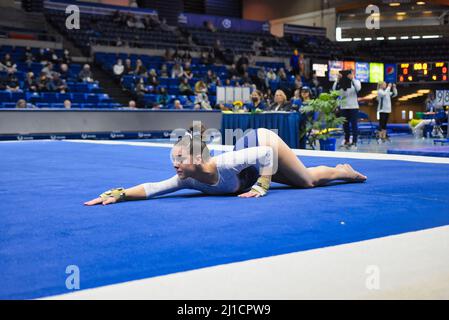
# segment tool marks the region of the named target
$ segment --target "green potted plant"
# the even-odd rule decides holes
[[[332,91],[329,93],[321,93],[318,98],[311,100],[308,105],[301,108],[301,112],[306,116],[306,132],[310,132],[309,140],[312,145],[316,145],[316,141],[320,141],[320,150],[335,151],[336,149],[336,139],[332,137],[332,132],[346,121],[344,117],[338,117],[337,113],[339,105],[340,96],[338,91]]]

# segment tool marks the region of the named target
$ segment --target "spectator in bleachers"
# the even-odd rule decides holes
[[[70,53],[71,52],[67,49],[65,49],[63,53],[63,55],[61,59],[61,63],[68,64],[72,63],[72,59]]]
[[[53,69],[53,64],[52,62],[48,62],[44,68],[42,68],[41,72],[45,74],[47,77],[51,79],[54,75],[55,73]]]
[[[123,75],[125,70],[125,68],[123,64],[121,59],[118,59],[116,63],[113,67],[113,72],[116,79],[120,79]]]
[[[264,94],[264,100],[267,106],[271,105],[273,101],[273,95],[272,91],[270,87],[269,86]]]
[[[168,105],[170,98],[165,88],[166,87],[162,87],[158,96],[156,105],[152,108],[155,109],[160,109],[165,107]]]
[[[60,78],[66,81],[68,81],[72,79],[72,75],[69,68],[68,64],[64,63],[61,63],[59,67],[59,72]]]
[[[117,47],[121,47],[125,45],[124,44],[120,36],[118,36],[115,42],[115,46]]]
[[[269,68],[267,73],[266,74],[266,87],[269,88],[270,88],[270,82],[277,81],[278,81],[278,79],[276,73],[272,70],[274,69]]]
[[[285,72],[284,68],[280,68],[278,71],[277,76],[280,81],[286,81],[288,80],[286,72]]]
[[[220,79],[210,68],[207,72],[206,78],[205,81],[208,87],[210,88],[211,85],[219,86],[220,84]]]
[[[169,26],[167,23],[167,22],[166,18],[163,18],[159,26],[159,27],[162,31],[171,32],[175,31],[176,27]]]
[[[59,62],[59,58],[56,53],[54,49],[47,49],[48,51],[48,55],[50,60],[53,64],[57,64]]]
[[[26,78],[24,82],[24,88],[28,91],[33,92],[37,92],[38,90],[38,85],[33,72],[28,72],[26,76]]]
[[[193,73],[191,69],[191,65],[190,62],[186,62],[184,66],[183,73],[182,77],[189,79],[189,80],[193,78]]]
[[[194,93],[189,83],[187,78],[182,78],[181,82],[179,86],[179,91],[181,95],[184,95],[189,96],[194,95]]]
[[[239,73],[237,69],[235,64],[232,64],[228,70],[228,74],[230,78],[231,79],[235,79],[239,78]]]
[[[145,66],[143,64],[141,60],[142,59],[137,59],[136,62],[136,67],[134,71],[134,75],[135,74],[139,76],[147,77],[147,70]]]
[[[298,88],[294,90],[294,93],[290,101],[290,105],[291,104],[293,109],[299,110],[302,104],[301,95],[301,89]]]
[[[196,95],[194,105],[194,109],[197,110],[203,109],[206,110],[210,110],[212,109],[209,101],[208,96],[206,92],[198,92]]]
[[[246,87],[251,85],[252,84],[252,80],[251,77],[250,77],[248,72],[244,72],[243,76],[241,77],[242,85]]]
[[[297,73],[295,77],[295,81],[294,83],[295,89],[300,89],[303,85],[302,79],[300,75],[298,74]]]
[[[174,102],[174,108],[177,110],[181,110],[183,109],[183,105],[181,104],[180,100],[176,99]]]
[[[17,66],[13,61],[10,54],[8,53],[6,53],[4,57],[0,62],[0,71],[5,71],[9,73],[18,71],[17,70]]]
[[[10,72],[8,75],[8,79],[6,83],[6,90],[12,92],[22,92],[22,90],[20,88],[20,86],[18,78],[15,72]]]
[[[156,88],[159,84],[159,83],[156,71],[155,69],[151,69],[149,73],[148,80],[148,84],[154,88],[155,91],[156,89]]]
[[[31,108],[36,108],[33,104],[25,102],[27,101],[23,99],[19,99],[16,103],[16,108],[20,109]]]
[[[35,58],[33,53],[31,49],[31,47],[26,47],[24,54],[23,61],[27,64],[28,68],[30,68],[32,63],[35,61]]]
[[[60,77],[58,73],[54,73],[53,77],[49,83],[49,91],[57,92],[62,93],[66,93],[67,91],[67,86],[66,82],[62,79]]]
[[[72,105],[70,100],[64,100],[63,104],[65,109],[71,109]]]
[[[282,90],[276,90],[274,98],[274,102],[269,106],[267,110],[272,111],[291,111],[291,106],[287,99],[287,98],[285,94]]]
[[[258,68],[257,74],[255,79],[255,83],[257,87],[261,88],[262,91],[265,91],[267,87],[266,86],[266,82],[265,80],[267,75],[266,72],[265,68],[261,67],[263,68]]]
[[[145,98],[144,100],[145,94],[147,94],[155,91],[154,87],[150,86],[149,88],[145,83],[144,78],[138,78],[135,87],[135,91],[137,98],[137,102],[139,106],[140,107],[144,107],[145,103]]]
[[[245,104],[245,109],[249,111],[262,111],[266,109],[267,108],[264,102],[263,101],[263,96],[262,92],[258,90],[254,90],[251,94],[251,103],[247,104]]]
[[[185,64],[188,62],[190,63],[188,64],[190,64],[192,60],[192,55],[191,57],[190,51],[186,50],[182,56],[182,59]]]
[[[202,93],[207,93],[208,89],[206,83],[204,81],[200,80],[198,81],[197,81],[194,87],[195,91],[195,94]]]
[[[175,79],[183,77],[184,72],[183,68],[179,63],[175,63],[173,67],[172,68],[171,78]]]
[[[37,82],[38,87],[38,91],[41,92],[45,92],[49,91],[49,84],[50,80],[47,76],[46,74],[41,72],[39,79]]]
[[[323,87],[321,85],[315,72],[314,72],[312,76],[311,85],[311,90],[314,97],[318,97],[323,91]]]
[[[134,74],[134,70],[132,66],[131,61],[130,59],[126,59],[125,62],[124,71],[124,75],[130,75]]]
[[[254,41],[253,41],[251,49],[257,54],[255,55],[260,55],[260,52],[263,47],[263,43],[258,36]]]
[[[78,75],[79,81],[84,82],[93,82],[93,75],[89,64],[85,64]]]
[[[239,75],[243,75],[247,70],[248,69],[249,61],[246,54],[244,52],[237,61],[236,66]]]
[[[209,31],[212,32],[216,32],[217,30],[214,25],[211,21],[205,21],[204,24],[205,28]]]
[[[161,67],[160,73],[160,77],[163,78],[169,78],[168,69],[167,65],[165,64],[164,63]]]
[[[202,50],[200,56],[200,64],[204,65],[208,65],[209,64],[208,53],[206,50]]]
[[[214,56],[223,62],[227,61],[226,60],[224,54],[224,48],[222,45],[220,40],[218,39],[216,39],[216,40],[213,47]]]
[[[135,27],[138,29],[145,29],[145,25],[140,16],[136,16],[138,17],[135,17]]]
[[[49,57],[48,56],[47,51],[43,48],[42,48],[38,50],[40,51],[39,52],[36,58],[36,60],[40,62],[42,65],[46,65],[48,61],[50,61]]]
[[[128,108],[131,109],[137,109],[136,104],[137,103],[133,100],[130,100],[128,104]]]
[[[170,62],[173,61],[173,49],[169,48],[168,47],[165,51],[164,55],[164,59],[166,62]]]

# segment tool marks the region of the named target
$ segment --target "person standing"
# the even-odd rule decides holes
[[[357,93],[361,90],[361,82],[353,77],[352,69],[339,74],[337,79],[333,85],[333,90],[338,90],[341,98],[340,103],[341,114],[346,120],[343,126],[344,134],[345,135],[344,146],[348,148],[352,147],[356,148],[357,144],[358,130],[358,116],[359,110],[358,97]],[[349,140],[352,133],[352,144]]]
[[[389,115],[392,110],[391,98],[396,97],[398,93],[397,92],[396,85],[389,83],[387,86],[387,82],[382,81],[378,83],[377,91],[378,89],[377,98],[378,102],[378,106],[377,110],[379,114],[379,142],[384,142],[388,139],[387,136],[387,126]]]

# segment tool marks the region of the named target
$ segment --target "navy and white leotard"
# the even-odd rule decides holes
[[[227,152],[215,157],[218,173],[218,182],[212,185],[203,183],[191,178],[181,179],[176,175],[169,179],[160,182],[143,184],[147,198],[151,198],[183,189],[192,189],[200,191],[207,194],[232,194],[249,190],[256,182],[259,176],[260,168],[273,167],[273,151],[271,147],[262,146],[258,146],[257,131],[253,130],[248,134],[238,140],[233,152]]]

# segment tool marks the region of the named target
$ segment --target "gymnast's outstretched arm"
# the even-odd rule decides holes
[[[143,200],[157,196],[173,192],[181,189],[188,188],[187,183],[183,181],[176,175],[171,178],[163,181],[152,183],[145,183],[126,189],[120,188],[107,191],[98,197],[83,204],[90,206],[100,204],[107,205],[122,201]]]

